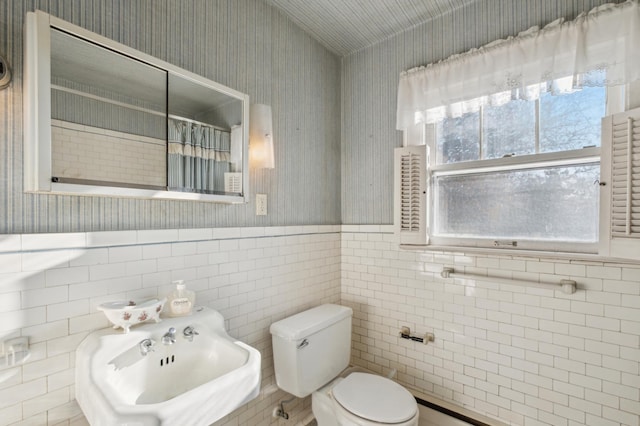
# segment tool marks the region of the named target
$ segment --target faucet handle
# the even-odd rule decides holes
[[[194,336],[199,334],[194,328],[193,326],[188,326],[183,330],[183,334],[189,341],[193,341]]]
[[[146,356],[149,352],[155,351],[154,350],[155,341],[151,339],[147,338],[139,342],[139,346],[140,352],[142,356]]]
[[[176,331],[175,327],[170,327],[167,333],[164,334],[162,338],[162,343],[166,345],[170,345],[175,343],[176,341],[175,335]]]

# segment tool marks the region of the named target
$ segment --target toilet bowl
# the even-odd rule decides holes
[[[352,310],[346,307],[327,303],[273,323],[270,328],[272,336],[276,382],[279,388],[301,398],[312,395],[312,410],[320,426],[418,426],[418,404],[409,391],[389,379],[369,373],[353,372],[343,377],[350,360]]]
[[[378,426],[382,425],[405,426],[417,426],[419,417],[417,404],[413,396],[403,387],[389,379],[368,373],[355,372],[350,374],[345,378],[339,377],[312,394],[312,410],[319,426]]]

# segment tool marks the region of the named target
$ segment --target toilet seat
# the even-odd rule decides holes
[[[334,399],[347,411],[359,417],[373,422],[391,424],[403,423],[413,418],[417,411],[417,404],[410,392],[398,384],[381,376],[365,373],[354,372],[333,387],[332,392]]]

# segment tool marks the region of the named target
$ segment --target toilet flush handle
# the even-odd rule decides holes
[[[307,339],[303,339],[303,341],[297,345],[297,349],[301,349],[309,345],[309,343]]]

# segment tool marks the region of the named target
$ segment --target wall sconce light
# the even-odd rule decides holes
[[[271,107],[269,105],[257,104],[250,105],[250,125],[249,134],[250,138],[249,153],[249,161],[251,166],[255,168],[274,168],[273,128]]]
[[[9,84],[11,80],[11,73],[7,63],[4,57],[0,56],[0,90],[6,88]]]

